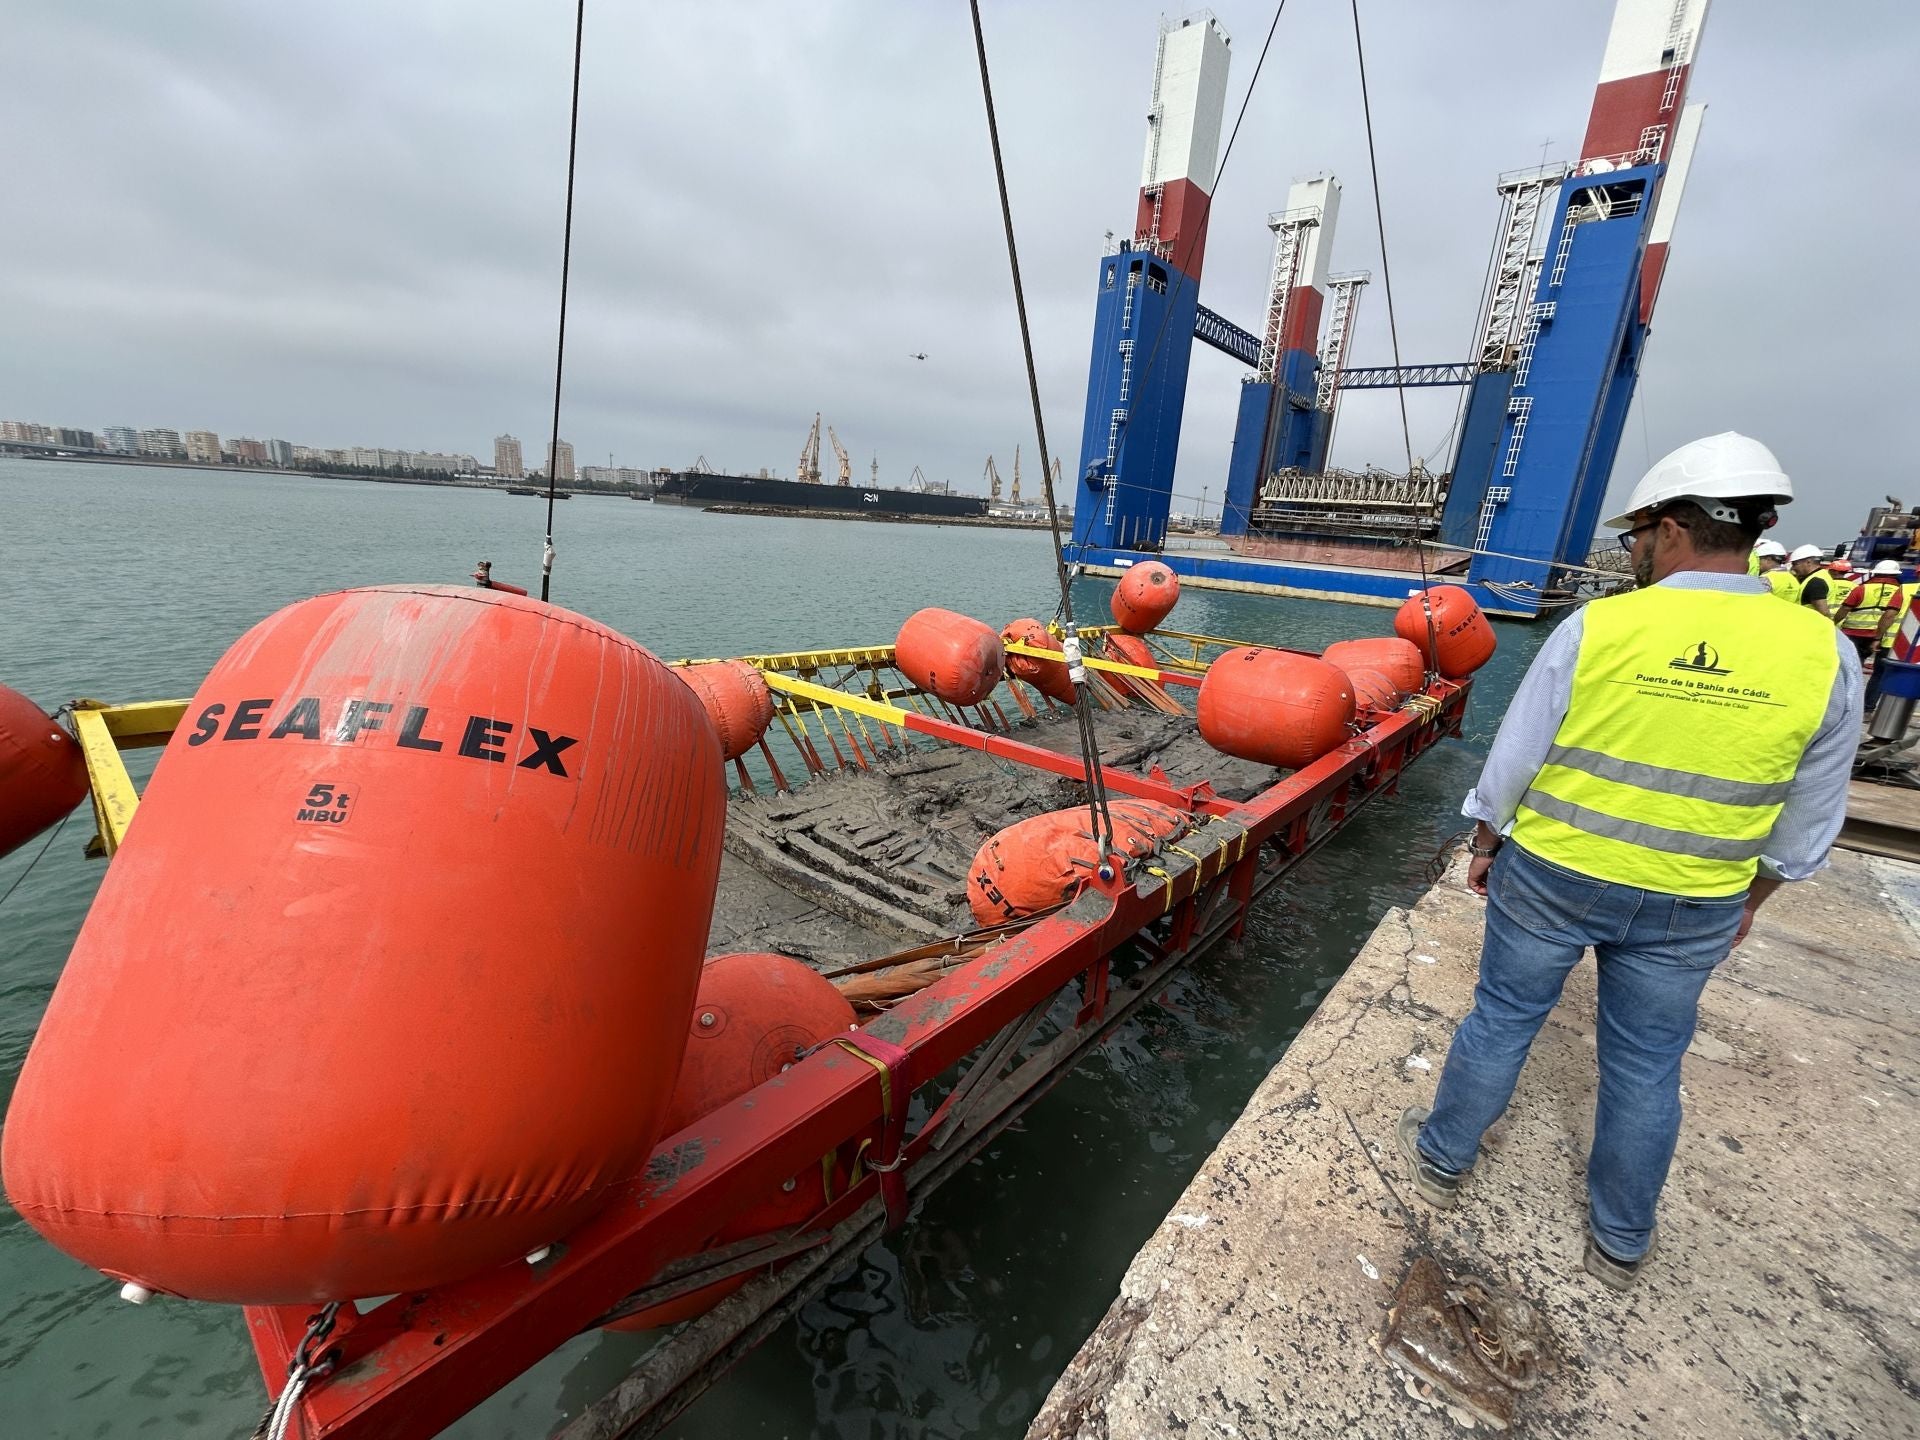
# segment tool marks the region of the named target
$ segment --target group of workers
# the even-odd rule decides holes
[[[1776,541],[1761,539],[1749,555],[1748,572],[1765,580],[1775,596],[1813,609],[1833,621],[1850,641],[1864,666],[1893,649],[1903,617],[1914,607],[1916,595],[1920,595],[1920,579],[1903,571],[1898,560],[1882,559],[1862,576],[1846,558],[1831,557],[1818,546],[1806,543],[1789,552]],[[1876,706],[1885,667],[1875,666],[1867,671],[1864,705],[1869,712]]]

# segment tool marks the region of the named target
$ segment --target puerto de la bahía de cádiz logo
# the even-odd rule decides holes
[[[1726,675],[1731,673],[1730,669],[1722,667],[1720,663],[1721,657],[1717,649],[1706,641],[1700,640],[1685,653],[1669,661],[1669,667],[1697,674]]]

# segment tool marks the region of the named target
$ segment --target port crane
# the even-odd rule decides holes
[[[821,415],[817,412],[800,455],[797,478],[802,483],[819,484],[821,479],[820,462]]]
[[[1020,445],[1016,445],[1010,495],[1010,503],[1016,506],[1021,503]]]
[[[849,453],[839,440],[831,425],[827,425],[827,435],[837,459],[837,484],[843,487],[851,485],[851,465]],[[817,455],[817,433],[814,439],[815,452]]]
[[[1002,482],[993,456],[989,455],[983,473],[983,478],[988,484],[989,498],[991,502],[998,502],[1001,497]]]

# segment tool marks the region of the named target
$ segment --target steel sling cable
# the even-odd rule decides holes
[[[1394,368],[1402,368],[1381,195],[1357,0],[1350,0],[1377,230]],[[1429,594],[1431,586],[1425,555],[1425,541],[1416,533],[1414,540],[1422,582],[1422,609],[1428,633],[1427,659],[1430,668],[1437,667],[1437,635]],[[1394,387],[1399,404],[1408,473],[1412,473],[1413,459],[1404,385]]]
[[[1066,564],[1032,344],[986,54],[978,0],[969,0],[983,95],[1036,433],[1059,591],[1064,657],[1074,686],[1076,715],[1096,844],[1099,848],[1102,878],[1112,875],[1108,858],[1114,847],[1113,827],[1094,726],[1091,684],[1083,662],[1071,602],[1071,583]]]
[[[559,435],[574,190],[585,0],[578,0],[576,14],[576,38],[573,69],[568,162],[564,220],[562,280],[560,290],[552,426],[548,460],[546,527],[542,566],[540,599],[549,600],[551,574],[554,560],[553,525],[557,480]]]
[[[1211,190],[1203,196],[1195,225],[1196,233],[1204,231],[1212,205],[1276,32],[1286,1],[1281,0],[1277,6],[1220,161],[1216,169]],[[1173,302],[1188,279],[1184,271],[1175,269],[1176,281],[1171,290],[1146,361],[1134,386],[1136,392],[1144,389],[1162,348],[1173,311]],[[1118,442],[1122,449],[1127,441],[1124,429]],[[1108,484],[1116,483],[1109,477]]]

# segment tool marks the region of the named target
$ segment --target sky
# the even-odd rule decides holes
[[[195,428],[308,443],[490,453],[502,430],[540,453],[551,422],[574,11],[564,0],[337,0],[300,7],[241,0],[11,0],[0,126],[8,156],[0,234],[0,417],[67,425]],[[911,469],[978,491],[989,453],[1006,475],[1017,443],[1031,494],[1036,447],[965,4],[649,4],[588,0],[562,429],[584,463],[792,471],[816,411],[852,451],[855,479],[904,483]],[[1905,181],[1920,115],[1907,71],[1920,46],[1920,7],[1883,1],[1718,0],[1701,43],[1690,98],[1710,105],[1612,489],[1620,496],[1652,459],[1692,437],[1737,428],[1771,444],[1797,485],[1778,535],[1830,543],[1849,535],[1886,492],[1920,501],[1911,473],[1916,205]],[[1611,11],[1609,0],[1362,0],[1380,179],[1402,355],[1408,363],[1466,358],[1498,213],[1497,174],[1576,152]],[[1050,445],[1075,468],[1099,254],[1135,211],[1158,17],[1154,5],[986,2],[985,27]],[[1372,269],[1350,363],[1391,360],[1349,12],[1344,0],[1288,0],[1214,201],[1202,302],[1256,329],[1272,254],[1265,222],[1295,178],[1332,170],[1346,186],[1333,267]],[[1196,345],[1175,493],[1218,510],[1242,367]],[[1343,404],[1334,463],[1398,465],[1404,451],[1390,391]],[[1245,96],[1273,9],[1221,0],[1213,7],[1234,43],[1227,123]],[[1411,392],[1412,449],[1445,463],[1454,392]]]

